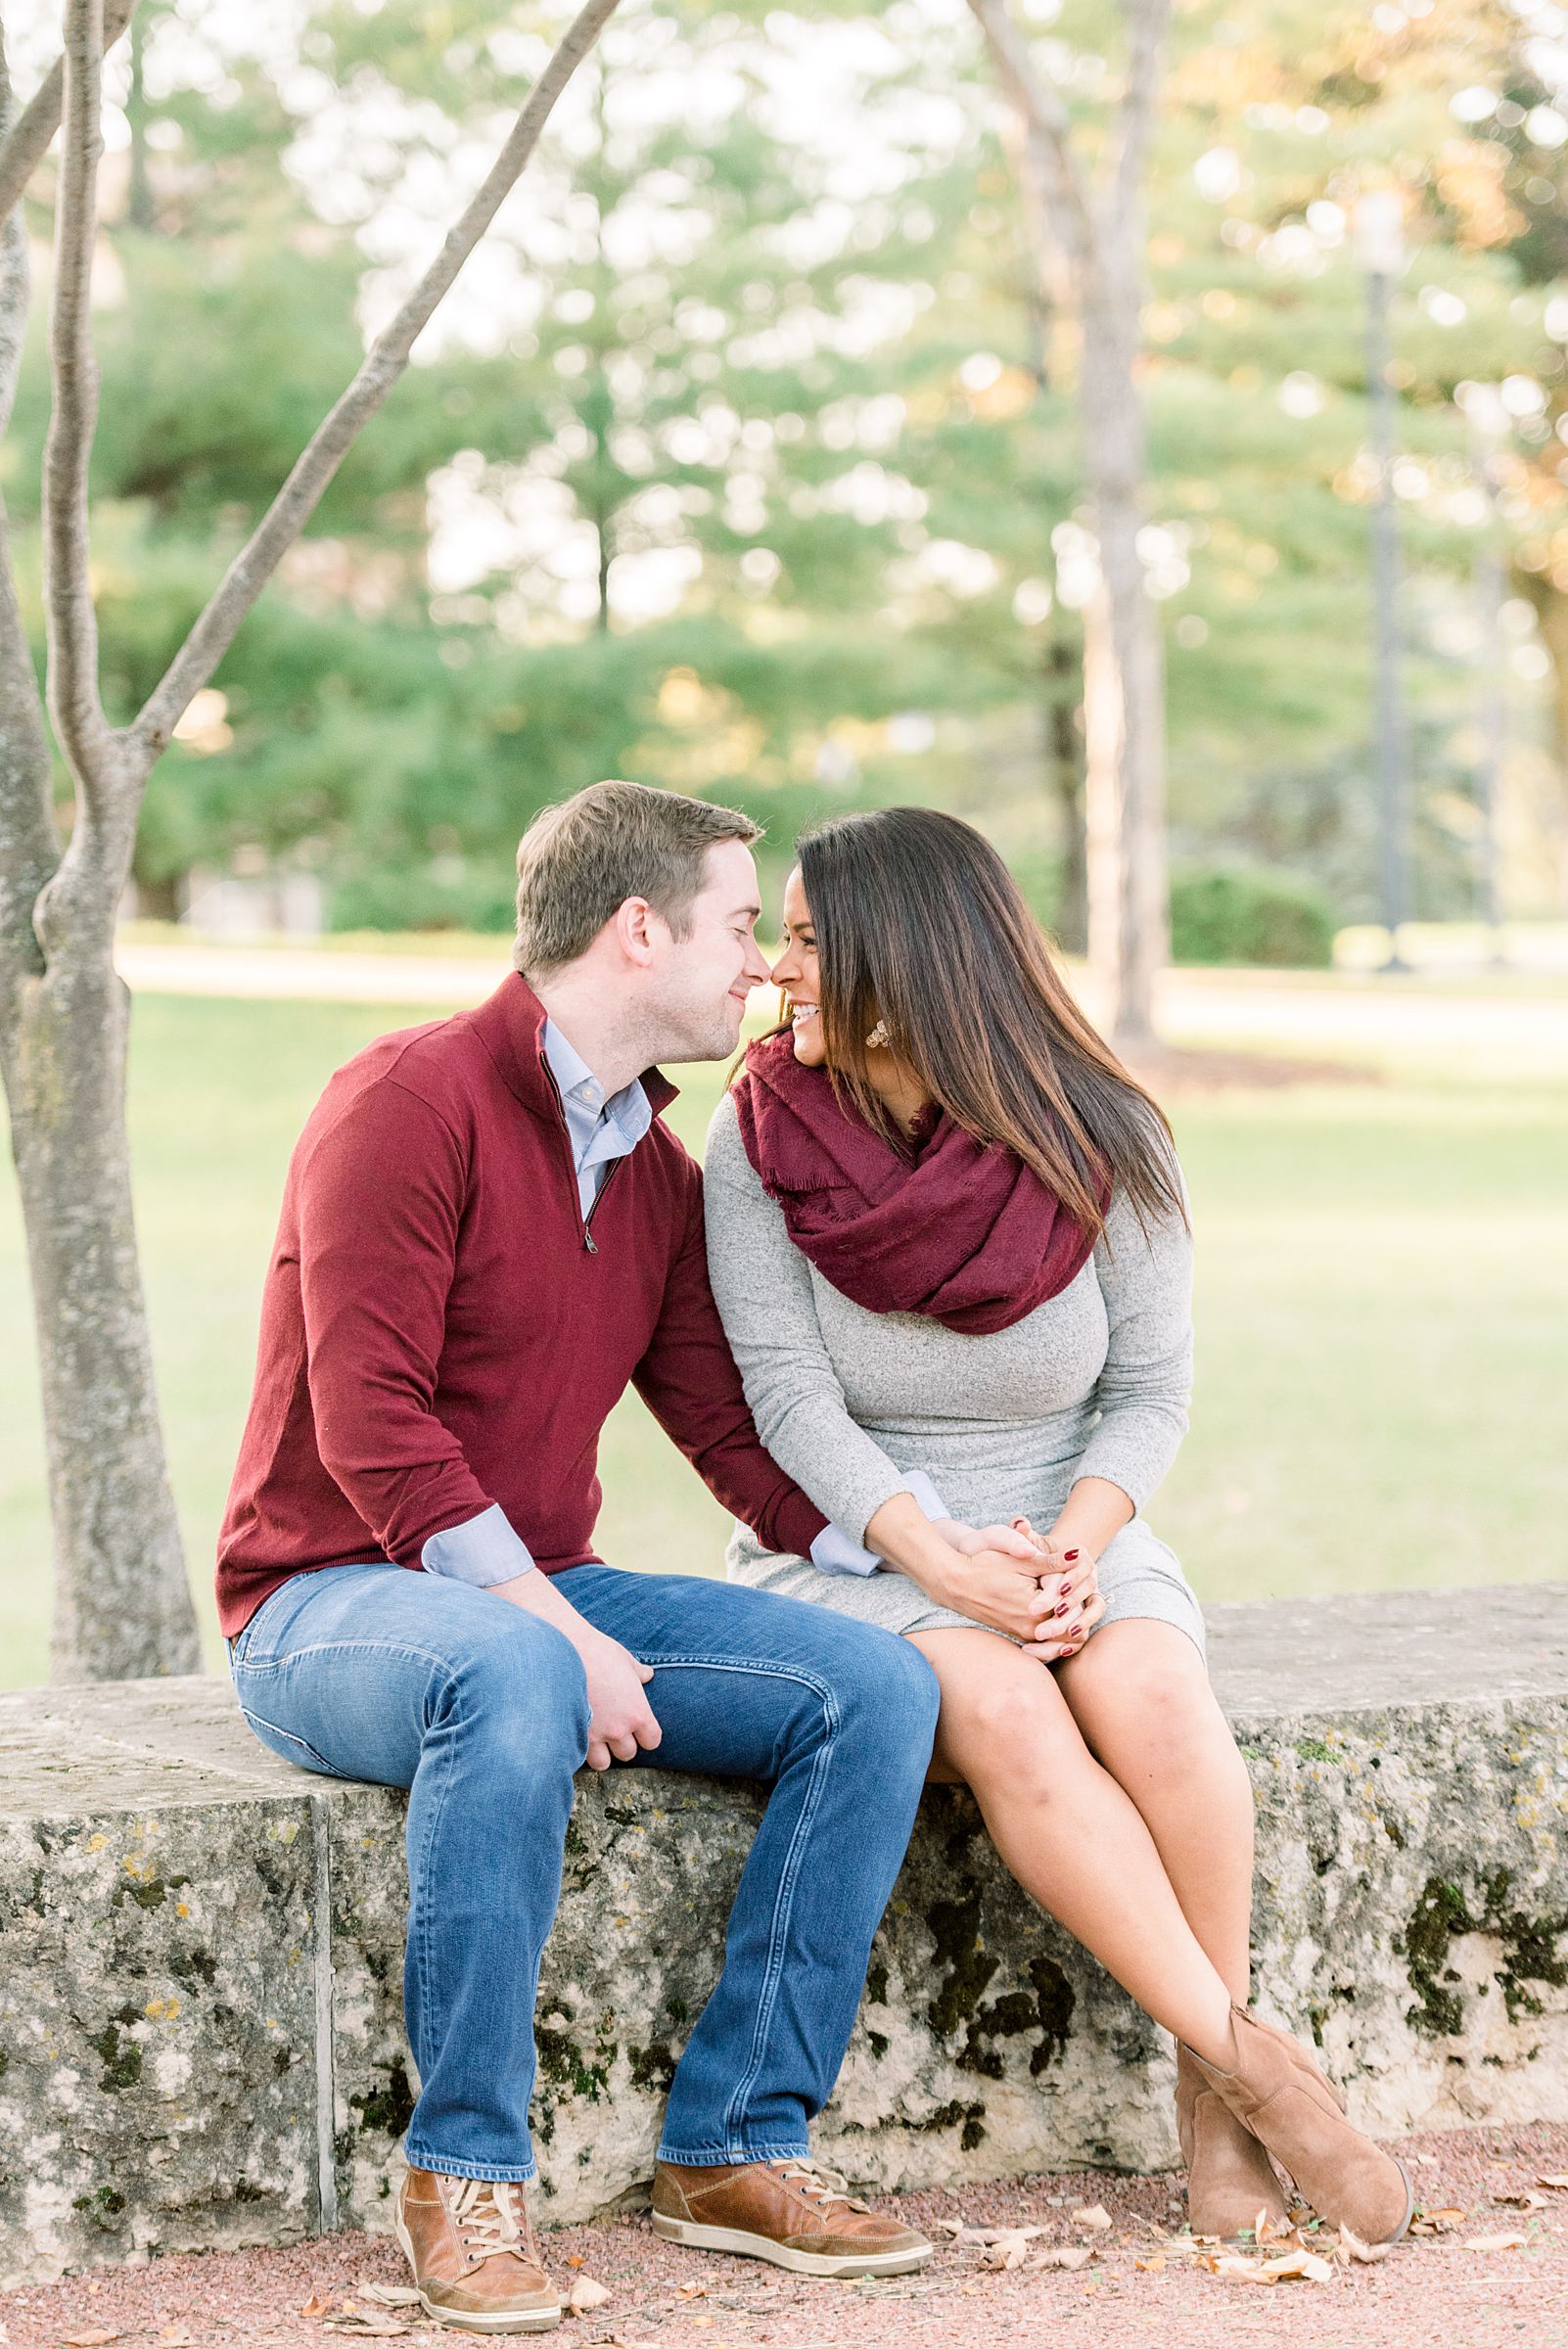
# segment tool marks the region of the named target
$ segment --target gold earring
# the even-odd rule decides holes
[[[865,1038],[865,1044],[868,1049],[890,1049],[892,1039],[885,1021],[880,1018]]]

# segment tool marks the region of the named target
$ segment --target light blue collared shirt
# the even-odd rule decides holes
[[[542,1037],[543,1055],[559,1090],[577,1179],[580,1212],[586,1223],[614,1164],[630,1153],[649,1131],[655,1114],[643,1084],[636,1079],[611,1096],[553,1020],[546,1018]],[[422,1547],[424,1569],[482,1589],[517,1578],[535,1564],[532,1554],[497,1504],[470,1520],[430,1537]],[[831,1523],[812,1541],[811,1560],[826,1571],[870,1574],[881,1561]],[[921,1477],[916,1497],[929,1517],[945,1514],[928,1479]],[[915,1491],[916,1473],[908,1481]]]

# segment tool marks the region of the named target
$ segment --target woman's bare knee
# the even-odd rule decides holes
[[[960,1778],[979,1791],[993,1781],[1046,1800],[1058,1795],[1089,1757],[1066,1702],[1048,1671],[992,1638],[991,1654],[976,1660],[963,1654],[949,1660],[932,1653],[943,1693],[936,1767]]]

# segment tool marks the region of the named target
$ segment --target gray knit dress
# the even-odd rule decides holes
[[[825,1514],[858,1543],[876,1509],[924,1469],[952,1516],[977,1527],[1025,1515],[1041,1531],[1051,1526],[1077,1477],[1101,1477],[1123,1488],[1139,1513],[1107,1544],[1098,1569],[1108,1622],[1141,1619],[1174,1624],[1204,1649],[1202,1615],[1175,1553],[1150,1531],[1140,1512],[1173,1461],[1184,1432],[1191,1376],[1190,1236],[1180,1219],[1171,1215],[1147,1234],[1127,1200],[1113,1196],[1105,1232],[1090,1261],[1065,1289],[1010,1327],[988,1335],[959,1335],[928,1315],[870,1313],[836,1290],[800,1251],[746,1155],[728,1095],[711,1123],[706,1159],[707,1242],[713,1286],[761,1443]],[[831,1606],[900,1633],[967,1625],[899,1572],[825,1572],[804,1558],[764,1551],[748,1529],[738,1526],[727,1555],[730,1579]]]

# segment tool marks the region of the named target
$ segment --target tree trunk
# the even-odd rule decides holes
[[[1061,634],[1052,634],[1045,655],[1044,745],[1049,785],[1057,800],[1062,849],[1062,878],[1055,929],[1062,947],[1072,954],[1083,955],[1087,949],[1087,915],[1083,742],[1077,719],[1083,697],[1082,657],[1077,647]]]
[[[199,1639],[163,1452],[135,1240],[123,1108],[128,994],[112,967],[113,912],[89,940],[78,916],[69,948],[17,986],[0,1028],[0,1047],[27,1243],[40,1370],[54,1541],[53,1668],[56,1679],[110,1679],[200,1670]]]
[[[1084,276],[1081,396],[1085,467],[1098,543],[1100,585],[1084,614],[1085,780],[1089,955],[1111,990],[1106,1024],[1118,1045],[1144,1045],[1153,1039],[1154,982],[1167,950],[1165,848],[1164,690],[1162,648],[1136,539],[1144,522],[1145,425],[1134,371],[1138,345],[1139,275],[1130,224],[1102,219],[1096,253]]]

